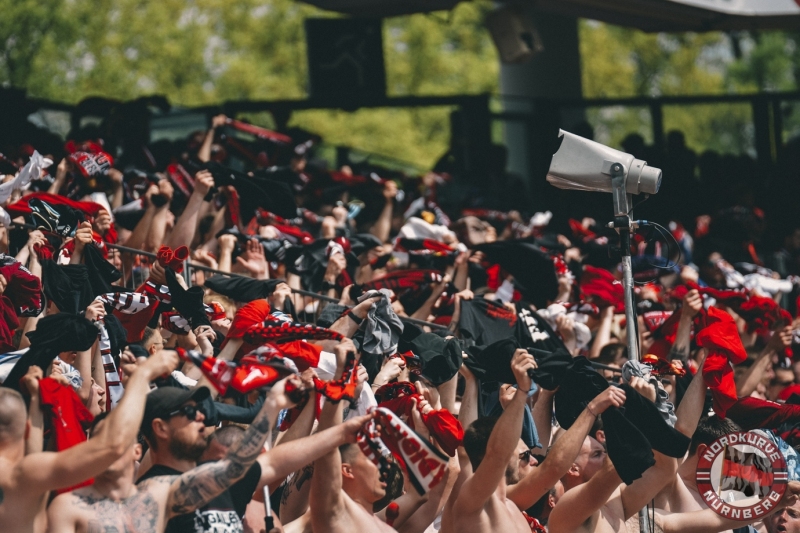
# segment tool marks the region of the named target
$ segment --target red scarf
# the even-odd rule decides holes
[[[703,379],[712,393],[713,401],[713,409],[718,416],[725,417],[727,410],[738,401],[731,363],[740,364],[747,358],[747,354],[742,344],[734,319],[727,313],[719,309],[712,307],[707,310],[705,320],[705,327],[697,333],[696,338],[697,344],[706,349],[708,353],[703,368]]]

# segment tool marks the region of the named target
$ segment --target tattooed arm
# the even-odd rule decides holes
[[[286,383],[290,378],[286,378],[273,386],[261,409],[239,443],[231,447],[225,457],[218,461],[204,464],[181,475],[171,485],[167,509],[168,519],[174,516],[188,513],[208,503],[245,475],[248,470],[257,459],[271,431],[272,421],[276,420],[280,410],[293,406],[284,393]]]

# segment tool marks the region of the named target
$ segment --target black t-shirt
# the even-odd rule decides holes
[[[256,462],[248,471],[245,476],[205,506],[191,513],[174,517],[168,521],[165,533],[243,533],[242,518],[261,477],[261,466]],[[159,476],[168,476],[181,475],[182,472],[163,465],[155,465],[138,480],[137,484],[147,479]]]
[[[515,337],[522,348],[534,348],[546,351],[552,352],[564,347],[561,340],[544,319],[534,312],[530,310],[528,304],[521,302],[516,304],[516,314],[501,304],[481,298],[461,301],[461,314],[458,326],[460,331],[464,338],[479,346],[485,346],[500,340]]]

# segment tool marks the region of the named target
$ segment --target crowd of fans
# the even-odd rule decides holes
[[[184,142],[110,148],[92,129],[75,133],[62,150],[42,154],[29,144],[11,147],[0,161],[0,382],[0,530],[4,532],[371,532],[637,531],[639,509],[650,508],[652,526],[668,532],[800,531],[800,383],[798,281],[800,274],[800,230],[788,231],[783,247],[767,251],[754,238],[764,215],[753,206],[717,206],[699,214],[688,230],[680,219],[642,227],[633,240],[636,322],[626,321],[617,236],[601,219],[571,219],[559,228],[550,212],[505,211],[475,204],[456,210],[438,205],[436,193],[454,185],[446,173],[409,177],[365,164],[328,170],[309,157],[318,139],[306,132],[268,130],[222,116]],[[725,518],[706,506],[696,484],[697,462],[717,437],[757,429],[780,449],[788,468],[788,488],[768,516],[753,523]],[[629,361],[625,328],[635,328],[643,358]]]

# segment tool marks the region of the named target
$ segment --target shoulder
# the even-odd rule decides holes
[[[160,493],[169,490],[170,486],[178,479],[179,475],[156,475],[158,476],[148,477],[137,482],[137,486],[140,493]]]
[[[609,520],[609,521],[613,519],[621,519],[624,517],[625,513],[624,507],[621,495],[621,487],[617,487],[611,495],[608,500],[600,509],[601,515]]]
[[[59,495],[54,498],[48,508],[65,505],[72,506],[80,503],[93,501],[89,498],[84,496],[83,492],[76,491],[66,492]]]

